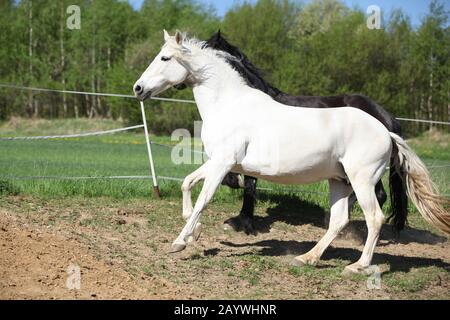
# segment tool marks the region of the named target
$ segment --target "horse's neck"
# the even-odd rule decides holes
[[[236,71],[224,61],[217,57],[205,56],[207,57],[199,57],[197,61],[194,61],[192,70],[196,73],[194,76],[197,80],[193,87],[193,92],[201,117],[204,122],[209,120],[214,113],[217,113],[218,109],[222,107],[226,107],[226,102],[232,100],[238,93],[247,88],[247,87],[242,79]],[[203,64],[199,63],[201,58]]]

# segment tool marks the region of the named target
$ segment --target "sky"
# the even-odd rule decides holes
[[[425,16],[428,11],[429,0],[352,0],[342,0],[350,7],[358,6],[365,11],[369,5],[378,5],[384,14],[388,14],[393,8],[399,8],[409,15],[413,26],[417,26],[420,25],[421,19]],[[217,14],[222,18],[230,7],[231,8],[235,4],[241,2],[238,0],[197,0],[197,2],[207,5],[212,5],[216,10]],[[132,5],[136,9],[140,8],[144,0],[128,0]],[[450,10],[450,1],[444,0],[447,10]],[[299,1],[306,4],[309,0]],[[250,2],[256,2],[256,0],[250,0]]]

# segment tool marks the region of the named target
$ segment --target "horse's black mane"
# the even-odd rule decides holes
[[[247,57],[238,47],[232,45],[224,38],[219,29],[210,39],[206,41],[206,46],[218,50],[225,51],[237,59],[227,59],[227,62],[242,76],[249,86],[262,91],[273,97],[282,92],[280,90],[272,86],[263,79],[262,73]]]

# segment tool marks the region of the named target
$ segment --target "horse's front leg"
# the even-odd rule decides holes
[[[187,176],[184,180],[181,187],[183,198],[183,209],[182,214],[183,218],[187,221],[192,214],[193,210],[192,201],[191,190],[199,181],[204,180],[205,176],[205,169],[207,162],[206,162],[196,170]],[[196,241],[199,237],[201,233],[202,229],[201,223],[197,223],[194,231],[192,239],[189,241]]]
[[[177,238],[173,243],[171,252],[177,252],[185,249],[186,245],[191,239],[195,238],[195,230],[200,218],[202,211],[211,199],[224,177],[229,172],[233,165],[219,161],[210,160],[203,165],[204,183],[195,205],[192,215],[189,218],[185,226]]]
[[[208,161],[201,166],[189,175],[185,177],[182,184],[181,189],[183,197],[183,208],[182,215],[185,220],[188,220],[191,215],[192,215],[193,209],[192,203],[191,190],[197,183],[205,178],[205,166],[207,165]]]

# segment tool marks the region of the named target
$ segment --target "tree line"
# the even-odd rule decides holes
[[[381,29],[368,29],[365,9],[350,8],[338,0],[314,0],[305,4],[288,0],[260,0],[255,3],[242,2],[235,5],[220,19],[212,8],[203,6],[192,0],[145,0],[140,10],[134,10],[127,1],[115,0],[65,0],[55,1],[33,0],[0,0],[0,83],[56,89],[131,94],[132,85],[159,50],[163,41],[162,28],[172,32],[178,29],[205,40],[219,29],[230,41],[241,48],[274,86],[292,94],[305,95],[328,95],[346,93],[361,93],[372,98],[397,117],[450,121],[450,39],[448,13],[440,0],[430,0],[428,13],[422,18],[420,26],[413,27],[409,17],[400,10],[395,10],[384,16]],[[117,98],[25,91],[0,88],[0,119],[7,119],[12,116],[53,118],[98,117],[121,119],[130,123],[140,123],[139,107],[135,101]],[[200,119],[194,105],[151,101],[149,108],[151,120],[149,124],[153,132],[166,134],[179,127],[192,129],[194,120]],[[68,21],[73,13],[67,9],[73,4],[80,8],[80,28],[68,28]],[[432,128],[429,124],[408,123],[404,126],[409,134],[414,134]],[[168,90],[166,97],[192,99],[192,91]]]

